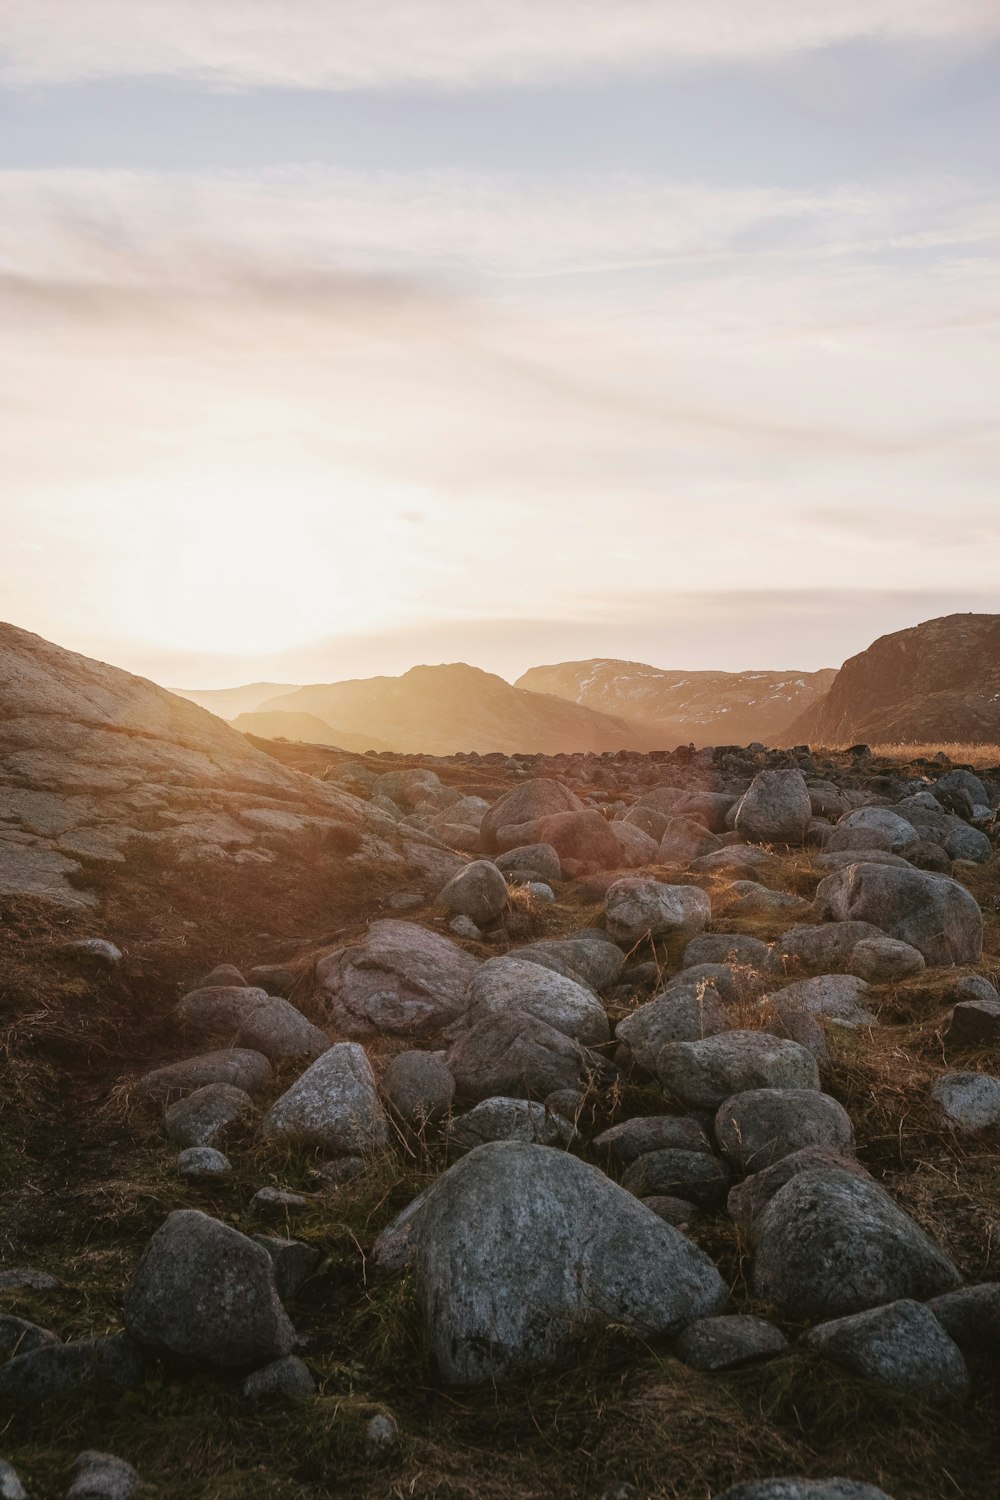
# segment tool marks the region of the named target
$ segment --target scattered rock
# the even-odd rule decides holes
[[[520,1011],[512,1010],[490,1014],[460,1034],[447,1055],[447,1066],[455,1080],[457,1097],[472,1102],[499,1096],[543,1099],[559,1089],[586,1089],[591,1078],[601,1073],[604,1066],[594,1055],[556,1029],[537,1018]]]
[[[373,922],[364,938],[321,959],[316,967],[319,996],[339,1030],[348,1036],[365,1037],[380,1033],[421,1036],[439,1032],[463,1013],[467,991],[479,961],[453,942],[414,923],[389,919]]]
[[[726,1206],[732,1218],[752,1235],[757,1218],[778,1191],[795,1176],[802,1172],[819,1169],[836,1169],[870,1180],[868,1170],[853,1158],[840,1155],[823,1147],[807,1146],[780,1159],[775,1164],[749,1176],[731,1189]]]
[[[993,1045],[1000,1041],[1000,995],[964,1000],[956,1004],[946,1034],[946,1039],[951,1046],[958,1048],[979,1048]]]
[[[58,1289],[62,1284],[58,1278],[47,1272],[34,1268],[12,1268],[0,1269],[0,1291],[11,1291],[26,1290],[42,1292]]]
[[[715,1371],[735,1368],[787,1351],[790,1345],[783,1333],[770,1322],[755,1316],[723,1316],[699,1319],[681,1333],[674,1345],[674,1353],[685,1363],[698,1370]]]
[[[513,848],[497,856],[495,863],[506,877],[523,880],[540,881],[552,884],[562,881],[563,873],[558,853],[552,845],[536,843]]]
[[[458,916],[464,916],[480,928],[489,926],[496,921],[506,908],[508,901],[507,885],[503,874],[496,864],[487,860],[478,860],[466,866],[448,882],[438,895],[437,902],[446,911]]]
[[[807,1335],[806,1344],[859,1376],[889,1388],[941,1403],[963,1395],[969,1386],[968,1370],[961,1352],[930,1309],[913,1300],[904,1299],[818,1325]]]
[[[804,778],[800,770],[765,770],[757,775],[738,805],[735,817],[735,829],[748,843],[802,846],[805,840],[806,827],[812,815],[812,806]]]
[[[812,1089],[765,1088],[743,1092],[725,1101],[715,1116],[715,1135],[720,1148],[729,1162],[742,1173],[755,1173],[806,1147],[817,1146],[841,1154],[854,1154],[854,1132],[850,1118],[840,1104],[829,1096]]]
[[[517,1010],[535,1017],[584,1045],[597,1045],[609,1040],[609,1026],[604,1008],[592,990],[565,975],[531,960],[531,949],[518,953],[487,960],[477,971],[469,987],[467,1017],[471,1023],[488,1014]]]
[[[932,1086],[931,1096],[939,1107],[946,1123],[954,1129],[968,1133],[977,1133],[1000,1123],[1000,1078],[988,1074],[971,1072],[953,1072],[940,1076]]]
[[[815,1480],[795,1478],[774,1478],[742,1484],[729,1488],[715,1500],[891,1500],[890,1496],[875,1486],[842,1478]]]
[[[209,1146],[194,1146],[182,1150],[177,1156],[177,1168],[179,1175],[190,1181],[204,1181],[221,1178],[230,1174],[232,1169],[230,1161],[221,1151]]]
[[[203,1086],[166,1108],[163,1124],[169,1139],[180,1146],[207,1146],[223,1136],[227,1128],[253,1114],[253,1104],[248,1093],[223,1082]]]
[[[690,1116],[651,1116],[630,1119],[608,1129],[595,1137],[592,1143],[594,1150],[607,1155],[616,1166],[625,1167],[646,1153],[673,1149],[711,1152],[711,1145],[699,1122]]]
[[[459,1155],[487,1142],[509,1140],[531,1142],[548,1146],[568,1146],[575,1134],[571,1124],[560,1116],[550,1113],[544,1104],[517,1098],[498,1097],[483,1100],[467,1114],[456,1118],[451,1122],[446,1138],[450,1155]]]
[[[142,1076],[135,1085],[136,1095],[151,1103],[165,1103],[170,1099],[189,1094],[208,1085],[228,1085],[247,1094],[257,1094],[273,1082],[273,1070],[267,1058],[258,1051],[239,1048],[226,1048],[213,1051],[156,1069]]]
[[[0,1500],[28,1500],[28,1496],[17,1472],[11,1464],[4,1459],[0,1459]]]
[[[852,974],[830,974],[804,979],[793,983],[767,997],[768,1001],[774,1003],[783,1017],[794,1011],[835,1021],[839,1024],[850,1026],[873,1025],[877,1018],[862,1002],[867,994],[868,987],[865,981]]]
[[[293,1139],[315,1146],[332,1155],[362,1154],[385,1144],[388,1139],[388,1127],[377,1095],[374,1077],[364,1049],[358,1043],[342,1043],[332,1047],[314,1062],[271,1107],[263,1122],[263,1133],[273,1139]]]
[[[725,1202],[731,1176],[725,1165],[709,1152],[683,1149],[660,1149],[638,1156],[625,1171],[622,1178],[622,1187],[641,1198],[652,1196],[680,1197],[707,1209],[719,1208]]]
[[[124,1301],[126,1327],[140,1344],[201,1360],[225,1368],[257,1366],[291,1353],[295,1333],[278,1297],[271,1258],[261,1246],[234,1229],[196,1210],[179,1210],[170,1214],[148,1245]]]
[[[67,1500],[131,1500],[140,1487],[140,1477],[135,1468],[123,1459],[114,1455],[90,1450],[80,1454],[75,1461],[75,1477],[67,1493]]]
[[[692,980],[682,985],[674,985],[618,1022],[615,1032],[616,1039],[627,1047],[629,1055],[636,1065],[650,1072],[655,1071],[659,1055],[665,1045],[674,1042],[689,1042],[733,1030],[729,1014],[717,989],[709,983]]]
[[[286,999],[268,995],[262,990],[250,987],[220,986],[191,992],[182,999],[178,1007],[178,1018],[187,1029],[200,1036],[225,1036],[235,1046],[246,1046],[263,1054],[273,1062],[318,1057],[330,1046],[329,1038]]]
[[[90,961],[108,970],[116,969],[123,961],[124,956],[120,948],[109,940],[96,938],[70,940],[66,945],[66,952]]]
[[[424,1320],[441,1375],[448,1383],[464,1385],[512,1378],[525,1371],[550,1364],[567,1351],[572,1338],[611,1321],[649,1333],[672,1332],[692,1318],[718,1311],[726,1300],[725,1286],[715,1267],[701,1251],[598,1170],[567,1154],[540,1146],[506,1142],[482,1146],[461,1159],[433,1186],[420,1212],[417,1231],[416,1283]]]
[[[300,1194],[270,1186],[264,1186],[256,1191],[250,1201],[249,1207],[250,1213],[259,1218],[280,1221],[309,1206],[309,1199]]]
[[[433,1123],[445,1117],[451,1108],[455,1093],[455,1081],[440,1052],[405,1051],[392,1058],[383,1076],[383,1093],[388,1103],[398,1118],[407,1124],[417,1127],[424,1123]]]
[[[733,1095],[753,1089],[820,1089],[818,1066],[812,1054],[797,1043],[758,1031],[735,1030],[704,1038],[699,1041],[667,1044],[661,1051],[657,1063],[658,1077],[664,1089],[689,1107],[716,1109]]]
[[[907,979],[923,971],[926,966],[922,953],[911,945],[888,937],[864,940],[855,947],[848,960],[850,973],[870,983],[883,983]]]
[[[924,871],[858,863],[823,879],[816,892],[816,911],[821,918],[870,921],[885,933],[918,949],[928,965],[975,964],[982,958],[983,924],[981,911],[974,897],[954,879]]]
[[[254,1242],[260,1245],[268,1254],[272,1263],[277,1291],[280,1299],[285,1302],[294,1297],[308,1278],[314,1274],[322,1259],[321,1251],[302,1241],[275,1235],[254,1235]]]
[[[113,1334],[78,1340],[66,1343],[53,1342],[40,1345],[30,1352],[22,1353],[0,1366],[0,1398],[18,1402],[35,1402],[62,1396],[85,1387],[113,1384],[123,1389],[133,1389],[141,1382],[143,1371],[143,1357],[138,1345],[125,1334]]]
[[[10,1314],[0,1314],[0,1361],[28,1353],[45,1345],[62,1342],[56,1334],[29,1321]]]
[[[674,935],[699,933],[711,919],[711,905],[708,897],[699,887],[670,885],[651,879],[628,877],[614,883],[607,891],[604,908],[609,933],[619,942],[631,945],[645,937],[660,938]]]
[[[959,1288],[932,1299],[926,1304],[949,1336],[967,1357],[986,1356],[995,1362],[1000,1361],[1000,1283],[988,1283],[980,1285]]]
[[[377,1413],[367,1422],[364,1433],[365,1448],[369,1459],[381,1459],[394,1451],[400,1446],[401,1438],[396,1420],[386,1413]]]
[[[242,1391],[245,1398],[256,1401],[276,1396],[295,1399],[304,1399],[316,1394],[316,1383],[304,1360],[294,1355],[286,1355],[251,1372],[243,1382]]]

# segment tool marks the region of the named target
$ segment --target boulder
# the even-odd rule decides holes
[[[490,926],[507,908],[508,898],[507,885],[503,874],[493,862],[486,860],[477,860],[467,865],[447,883],[438,895],[437,904],[450,914],[466,917],[480,927]]]
[[[44,1345],[61,1342],[56,1334],[20,1317],[8,1314],[0,1314],[0,1362],[21,1354],[29,1353]]]
[[[872,1485],[843,1478],[813,1480],[802,1478],[773,1478],[736,1485],[718,1496],[715,1500],[893,1500],[884,1491]]]
[[[946,1034],[946,1039],[950,1046],[958,1048],[979,1048],[994,1045],[1000,1040],[1000,997],[994,990],[992,995],[987,993],[979,997],[960,1001],[955,1007]]]
[[[0,1459],[0,1500],[28,1500],[27,1492],[24,1487],[16,1470],[7,1460]]]
[[[794,982],[766,997],[767,1001],[774,1004],[783,1016],[796,1012],[835,1021],[842,1025],[857,1026],[875,1024],[876,1016],[862,1003],[868,991],[867,983],[854,975],[820,975]]]
[[[482,845],[487,852],[495,852],[499,847],[497,836],[499,830],[505,826],[536,823],[547,815],[582,810],[583,805],[573,792],[560,782],[546,778],[534,778],[516,786],[499,798],[484,816],[480,825]]]
[[[816,892],[816,911],[823,918],[870,921],[888,935],[919,949],[928,965],[971,964],[982,960],[983,920],[976,899],[955,879],[919,870],[858,863],[822,880]]]
[[[752,1089],[770,1088],[819,1090],[820,1085],[818,1067],[812,1054],[799,1044],[759,1031],[735,1030],[704,1038],[699,1041],[667,1044],[661,1051],[657,1063],[658,1076],[663,1089],[690,1107],[716,1109],[734,1095]]]
[[[558,853],[552,845],[536,843],[513,848],[498,855],[495,862],[497,867],[508,878],[556,883],[562,881],[563,873]]]
[[[380,1033],[420,1036],[437,1033],[463,1013],[467,989],[479,962],[457,944],[414,923],[387,918],[372,923],[363,939],[322,958],[316,967],[319,997],[342,1033],[356,1038]]]
[[[249,1094],[224,1082],[206,1085],[169,1106],[164,1115],[164,1128],[169,1139],[182,1147],[208,1146],[222,1137],[230,1126],[250,1116],[254,1109]]]
[[[878,807],[865,807],[849,813],[837,824],[837,831],[847,831],[850,838],[863,831],[877,833],[885,840],[883,847],[894,853],[903,854],[907,848],[919,842],[920,834],[914,826],[898,813],[888,808]],[[845,848],[850,846],[845,843],[831,846]]]
[[[967,1357],[986,1357],[996,1363],[1000,1362],[1000,1282],[960,1288],[931,1299],[927,1306],[951,1338]]]
[[[447,1066],[455,1080],[458,1098],[471,1102],[502,1096],[543,1100],[557,1090],[587,1088],[592,1077],[599,1075],[603,1067],[596,1057],[566,1035],[536,1017],[514,1010],[486,1014],[482,1019],[459,1034],[447,1055]]]
[[[735,817],[735,829],[747,842],[801,846],[805,840],[806,829],[812,814],[809,792],[802,774],[798,769],[779,769],[759,772],[738,805]]]
[[[253,1371],[243,1382],[242,1391],[245,1398],[254,1401],[275,1397],[306,1399],[316,1393],[316,1383],[305,1362],[297,1356],[289,1355],[271,1362]]]
[[[658,862],[662,864],[686,866],[701,856],[715,852],[720,846],[720,839],[708,830],[702,822],[692,817],[680,815],[670,818],[666,823],[658,848]]]
[[[684,969],[703,964],[720,964],[739,969],[743,968],[764,973],[780,971],[780,967],[770,946],[759,939],[748,935],[711,933],[693,937],[685,947],[681,962]]]
[[[421,1051],[405,1051],[392,1058],[383,1076],[383,1093],[394,1113],[405,1123],[416,1126],[437,1121],[447,1115],[454,1099],[455,1083],[441,1053]]]
[[[932,1086],[931,1096],[939,1108],[946,1124],[958,1131],[973,1134],[1000,1124],[1000,1078],[985,1073],[969,1072],[952,1072],[940,1076]]]
[[[567,1120],[552,1112],[543,1104],[522,1099],[497,1097],[483,1100],[468,1113],[451,1120],[446,1137],[449,1154],[458,1156],[488,1142],[507,1140],[519,1140],[549,1146],[568,1146],[576,1132]]]
[[[151,1103],[166,1103],[169,1099],[181,1097],[209,1085],[228,1085],[247,1094],[255,1094],[268,1087],[273,1080],[273,1070],[267,1058],[259,1051],[239,1048],[223,1048],[156,1069],[142,1076],[135,1085],[135,1094]]]
[[[725,1101],[716,1114],[714,1125],[716,1140],[727,1160],[745,1175],[755,1173],[806,1147],[817,1146],[841,1154],[854,1154],[854,1132],[850,1118],[840,1104],[829,1096],[812,1089],[767,1088],[742,1092]]]
[[[804,898],[794,894],[768,888],[753,880],[740,879],[733,881],[718,892],[716,899],[720,914],[728,920],[735,918],[750,920],[782,922],[808,910],[809,903]]]
[[[848,960],[849,972],[870,983],[882,983],[898,981],[910,978],[923,971],[926,966],[922,953],[911,945],[888,937],[881,937],[862,941],[853,950]]]
[[[906,1298],[923,1299],[952,1288],[960,1280],[957,1271],[944,1254],[877,1184],[841,1170],[811,1170],[799,1173],[777,1192],[755,1221],[756,1249],[753,1277],[753,1292],[792,1319],[830,1319]]]
[[[618,982],[625,962],[625,956],[606,932],[587,930],[559,939],[541,939],[513,952],[509,956],[530,961],[552,969],[587,986],[598,993]]]
[[[112,1454],[90,1450],[80,1453],[75,1462],[74,1479],[67,1493],[67,1500],[131,1500],[138,1492],[140,1485],[140,1476],[133,1466],[123,1459]]]
[[[796,964],[812,972],[829,974],[846,972],[854,951],[861,942],[869,940],[884,940],[887,935],[871,922],[845,921],[796,927],[783,934],[776,946],[787,963]]]
[[[668,1148],[642,1154],[635,1159],[622,1175],[622,1186],[640,1198],[655,1196],[679,1197],[708,1209],[720,1208],[725,1202],[730,1180],[729,1170],[711,1153],[698,1149],[692,1150]]]
[[[273,1139],[291,1139],[314,1146],[334,1156],[364,1154],[386,1143],[388,1136],[386,1120],[377,1096],[375,1081],[365,1050],[358,1043],[342,1043],[332,1047],[311,1065],[272,1106],[263,1122],[264,1134]]]
[[[143,1373],[143,1356],[138,1344],[126,1334],[111,1334],[60,1343],[56,1341],[42,1344],[30,1351],[19,1354],[0,1366],[0,1400],[14,1402],[36,1402],[64,1396],[82,1389],[112,1385],[122,1389],[133,1389],[140,1384]]]
[[[606,893],[604,907],[608,931],[618,942],[631,945],[645,937],[658,938],[685,934],[692,935],[703,930],[711,918],[711,904],[708,896],[698,887],[670,885],[655,880],[628,877],[612,884]]]
[[[272,1062],[317,1057],[330,1046],[329,1038],[286,999],[267,995],[262,989],[246,986],[217,986],[191,992],[181,999],[176,1012],[185,1029],[199,1036],[224,1036],[234,1046],[246,1046],[267,1056]]]
[[[836,1169],[870,1180],[870,1173],[853,1157],[843,1156],[825,1147],[806,1146],[778,1160],[775,1164],[749,1176],[731,1189],[726,1204],[731,1217],[753,1237],[756,1220],[770,1201],[784,1185],[801,1172],[820,1169]]]
[[[784,1334],[771,1323],[759,1317],[743,1315],[724,1315],[697,1320],[683,1331],[674,1345],[674,1354],[693,1369],[715,1371],[737,1368],[788,1351],[790,1344]]]
[[[604,1131],[593,1139],[592,1144],[595,1151],[608,1157],[613,1164],[619,1167],[626,1167],[645,1153],[669,1149],[711,1152],[711,1145],[699,1122],[691,1116],[648,1116],[627,1120]]]
[[[894,1391],[915,1395],[938,1404],[963,1395],[969,1387],[969,1374],[961,1352],[929,1308],[914,1300],[904,1299],[820,1324],[807,1335],[806,1344],[860,1377]]]
[[[463,1157],[432,1188],[418,1217],[415,1280],[425,1327],[442,1377],[450,1384],[471,1385],[487,1381],[504,1381],[559,1360],[578,1337],[613,1322],[649,1335],[675,1332],[694,1318],[719,1311],[726,1301],[726,1288],[714,1265],[699,1249],[598,1170],[567,1154],[537,1145],[505,1142],[485,1145]]]
[[[232,1169],[230,1161],[222,1152],[211,1146],[191,1146],[181,1151],[178,1155],[176,1163],[178,1174],[189,1181],[197,1182],[220,1178],[229,1175]]]
[[[140,1345],[205,1361],[221,1368],[256,1366],[291,1353],[295,1332],[278,1298],[271,1259],[262,1246],[212,1217],[194,1210],[178,1210],[169,1215],[149,1243],[125,1297],[124,1309],[127,1328]]]
[[[601,1044],[609,1039],[609,1024],[603,1007],[592,990],[556,971],[530,960],[530,948],[517,953],[488,960],[478,969],[469,987],[467,1020],[471,1023],[487,1014],[517,1010],[535,1017],[585,1045]]]
[[[659,862],[659,844],[657,840],[636,826],[623,821],[612,821],[609,825],[617,845],[617,857],[611,862],[613,867],[636,869]]]
[[[733,1029],[728,1013],[720,995],[712,984],[694,981],[680,986],[675,986],[655,997],[618,1022],[615,1032],[616,1039],[627,1047],[629,1055],[636,1065],[650,1072],[655,1071],[660,1051],[668,1042],[693,1041]]]
[[[541,818],[538,825],[540,842],[548,843],[557,850],[564,871],[575,875],[614,868],[619,864],[620,847],[611,824],[599,811],[588,810],[560,812]]]

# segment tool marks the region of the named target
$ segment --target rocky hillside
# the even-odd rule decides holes
[[[845,662],[826,695],[791,724],[783,743],[807,742],[836,747],[864,741],[873,744],[1000,743],[1000,615],[961,614],[943,617],[882,637],[864,651]]]
[[[814,672],[674,672],[639,663],[601,659],[593,659],[532,668],[520,677],[515,686],[535,692],[551,694],[604,713],[620,716],[652,735],[665,747],[693,742],[696,746],[751,743],[782,744],[787,725],[828,690],[836,674],[833,669]]]
[[[231,721],[241,714],[256,712],[262,704],[278,695],[295,691],[298,685],[260,682],[230,688],[197,690],[172,689],[175,695],[197,704],[223,719]]]
[[[390,818],[350,796],[278,764],[217,717],[145,680],[61,648],[9,624],[0,624],[0,894],[34,894],[72,905],[96,903],[96,890],[130,862],[154,856],[192,862],[214,859],[239,866],[273,863],[289,845],[304,841],[359,850],[367,840],[395,860],[399,837]]]
[[[233,727],[243,733],[267,740],[281,738],[306,743],[331,746],[361,753],[390,750],[391,746],[363,733],[355,733],[335,727],[309,713],[272,711],[239,713],[232,721]]]
[[[304,687],[261,704],[261,711],[305,712],[354,735],[371,736],[398,751],[446,755],[463,751],[547,754],[652,748],[653,738],[618,717],[545,694],[524,691],[499,677],[464,664],[418,666],[399,677],[380,677]]]

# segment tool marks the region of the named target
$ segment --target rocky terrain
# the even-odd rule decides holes
[[[844,664],[826,695],[790,724],[784,743],[805,742],[842,746],[857,742],[877,744],[925,744],[931,742],[1000,743],[1000,616],[968,614],[942,617],[883,637]]]
[[[617,715],[655,735],[658,744],[666,746],[692,742],[697,746],[761,742],[765,744],[792,743],[785,735],[791,723],[824,696],[836,676],[836,671],[796,672],[755,671],[731,672],[665,670],[640,663],[614,660],[594,659],[532,668],[518,679],[515,686],[560,697],[601,712]]]
[[[436,1500],[907,1500],[995,1496],[1000,1342],[997,1147],[1000,1142],[1000,895],[996,859],[1000,769],[794,750],[357,755],[251,739],[153,686],[4,626],[0,675],[3,1057],[0,1317],[1,1494],[284,1500],[339,1496]]]
[[[445,755],[465,751],[517,753],[526,749],[542,753],[656,748],[652,735],[618,718],[544,694],[524,692],[495,675],[461,664],[415,667],[399,677],[381,677],[306,687],[262,702],[257,713],[307,713],[331,725],[333,744],[337,735],[369,736],[397,751]]]

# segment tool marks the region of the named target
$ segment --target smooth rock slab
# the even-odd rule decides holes
[[[752,1316],[723,1316],[696,1320],[681,1334],[674,1346],[674,1352],[683,1362],[696,1369],[709,1371],[732,1369],[787,1351],[790,1345],[784,1334],[767,1320]]]
[[[416,1285],[424,1322],[441,1375],[449,1384],[472,1385],[491,1380],[506,1381],[554,1362],[569,1352],[573,1340],[612,1321],[649,1334],[675,1332],[689,1320],[722,1310],[727,1289],[714,1265],[699,1249],[598,1170],[565,1153],[540,1146],[506,1142],[482,1146],[459,1161],[430,1189],[417,1223]]]
[[[821,1088],[816,1058],[800,1044],[758,1031],[738,1030],[719,1034],[694,1042],[669,1044],[661,1050],[657,1064],[658,1077],[663,1088],[690,1107],[716,1109],[735,1094],[757,1088]]]
[[[388,1127],[376,1090],[375,1080],[365,1050],[358,1043],[342,1043],[332,1047],[313,1063],[272,1106],[263,1122],[263,1133],[273,1139],[292,1139],[316,1146],[332,1155],[364,1154],[388,1141]]]
[[[762,1089],[742,1092],[726,1101],[717,1112],[714,1127],[717,1142],[727,1160],[740,1171],[753,1174],[805,1147],[818,1146],[838,1153],[853,1154],[855,1141],[852,1122],[843,1107],[828,1095],[812,1089]]]
[[[840,1170],[810,1170],[794,1176],[772,1199],[755,1223],[756,1249],[753,1276],[753,1291],[790,1318],[818,1320],[838,1317],[905,1298],[923,1299],[952,1288],[960,1279],[956,1268],[929,1238],[877,1184]]]
[[[961,1352],[927,1306],[906,1298],[893,1303],[819,1325],[808,1334],[805,1342],[829,1359],[860,1376],[891,1389],[942,1403],[966,1393],[970,1378]]]
[[[124,1300],[126,1327],[140,1344],[229,1368],[260,1365],[291,1352],[296,1334],[278,1298],[271,1259],[262,1246],[205,1213],[181,1209],[171,1214],[150,1241]]]

